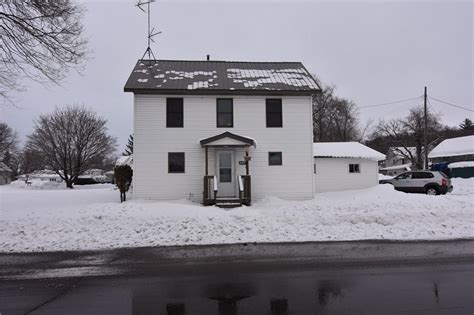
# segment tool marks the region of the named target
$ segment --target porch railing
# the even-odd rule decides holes
[[[251,205],[251,176],[249,175],[240,175],[238,179],[239,183],[239,198],[242,204],[249,206]]]
[[[213,205],[216,203],[217,191],[217,177],[214,175],[206,175],[205,177],[204,175],[204,180],[203,185],[204,183],[203,198],[203,204],[206,205]]]

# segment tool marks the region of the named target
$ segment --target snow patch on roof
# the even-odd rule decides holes
[[[137,79],[137,81],[141,83],[145,83],[148,82],[148,79]]]
[[[319,88],[314,81],[309,79],[305,70],[300,68],[275,70],[243,69],[231,68],[227,70],[227,77],[233,80],[234,83],[242,83],[246,87],[255,87],[262,86],[266,84],[284,84],[299,87],[307,87],[317,89]]]
[[[359,158],[375,160],[385,160],[385,155],[362,144],[358,142],[319,142],[317,143],[313,143],[313,153],[314,157],[321,157],[344,158]]]
[[[444,157],[466,155],[474,155],[474,135],[468,136],[448,139],[444,140],[429,153],[428,157],[431,158]]]
[[[219,84],[215,83],[211,83],[213,82],[213,79],[210,79],[206,81],[197,81],[192,83],[194,84],[189,84],[187,88],[191,90],[195,89],[204,88],[208,88],[213,86],[217,86]]]
[[[174,74],[177,76],[172,78],[176,79],[180,78],[182,79],[186,78],[193,79],[197,76],[210,76],[217,77],[217,72],[215,71],[191,71],[193,72],[179,71],[172,70],[164,72],[167,74]]]

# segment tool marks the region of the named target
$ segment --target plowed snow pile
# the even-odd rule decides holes
[[[253,206],[226,210],[214,207],[206,207],[184,200],[168,202],[129,201],[120,205],[118,192],[110,185],[96,185],[70,190],[59,189],[49,190],[19,187],[22,185],[9,185],[0,187],[0,252],[21,252],[67,250],[100,249],[127,247],[254,242],[280,242],[377,239],[410,240],[432,240],[474,237],[474,179],[453,179],[454,193],[442,196],[429,196],[418,194],[407,194],[395,191],[391,185],[379,185],[369,189],[319,194],[311,201],[287,201],[271,197],[255,202]]]

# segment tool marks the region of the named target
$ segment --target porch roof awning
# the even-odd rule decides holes
[[[254,139],[238,135],[228,132],[224,132],[224,133],[204,139],[200,140],[201,147],[245,147],[252,146],[256,147],[256,143]]]

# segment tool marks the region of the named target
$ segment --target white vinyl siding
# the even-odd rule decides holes
[[[199,140],[220,134],[226,131],[249,138],[255,139],[257,147],[249,147],[250,159],[250,174],[252,178],[252,196],[254,200],[267,196],[276,196],[288,199],[307,199],[313,196],[312,114],[311,98],[307,96],[301,97],[282,97],[283,128],[266,128],[265,96],[233,96],[233,128],[216,128],[216,100],[220,96],[184,96],[184,128],[166,128],[166,96],[152,95],[134,95],[134,196],[140,199],[179,199],[191,197],[196,201],[202,201],[203,179],[205,172],[205,150],[200,145]],[[168,152],[184,152],[186,157],[186,172],[182,174],[168,174]],[[268,165],[268,152],[282,152],[284,162],[282,166],[276,168]],[[237,163],[243,160],[245,149],[237,148],[235,158],[236,174],[245,175],[245,166]],[[215,157],[215,149],[209,148],[209,174],[214,175],[216,170]]]
[[[351,158],[315,158],[314,161],[316,169],[314,176],[315,181],[314,185],[316,193],[331,191],[337,191],[368,188],[378,184],[378,164],[375,160]],[[350,173],[349,168],[349,164],[359,164],[360,173]]]

